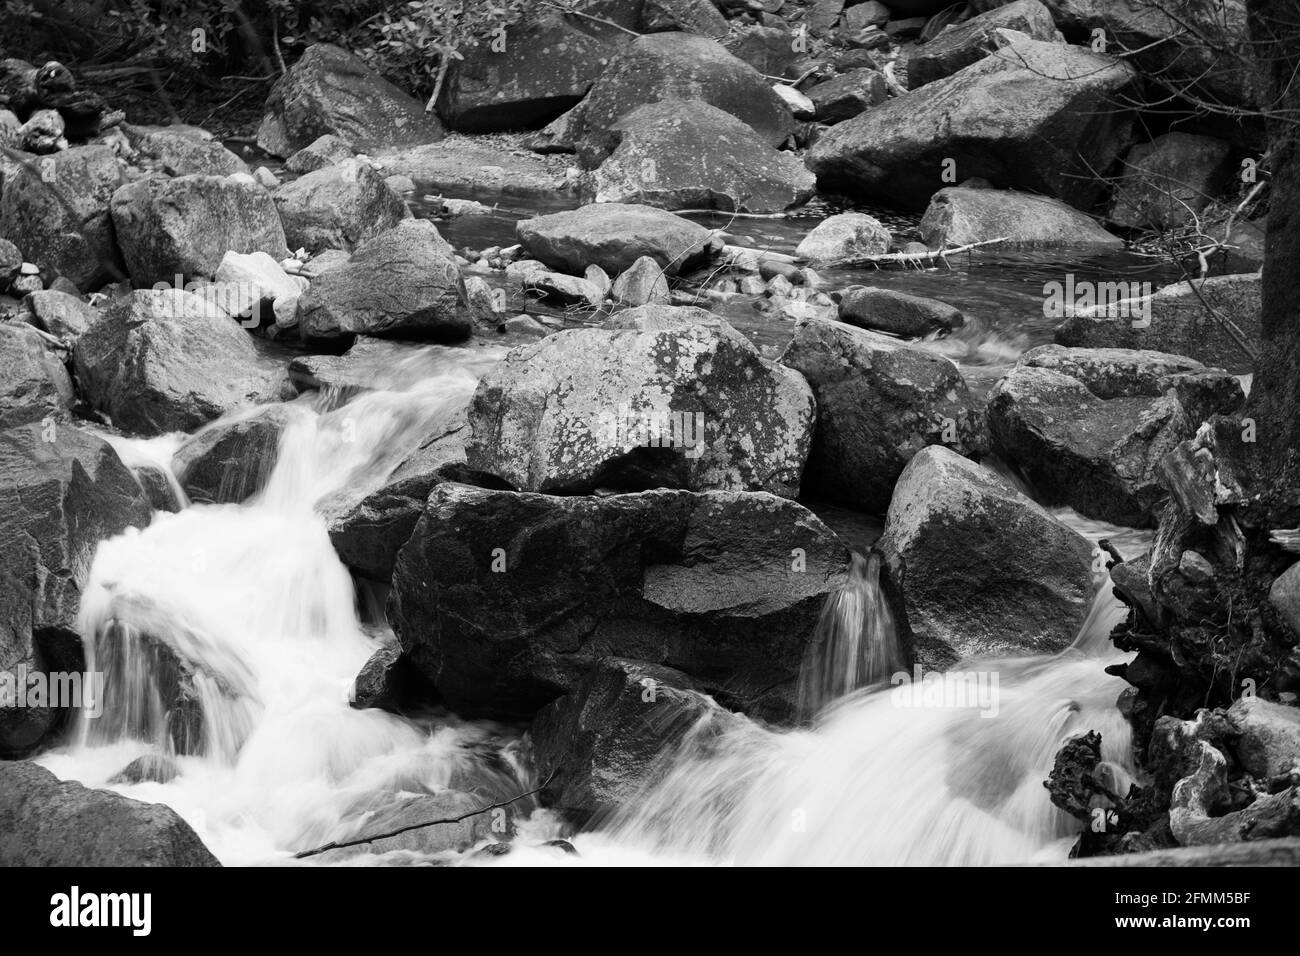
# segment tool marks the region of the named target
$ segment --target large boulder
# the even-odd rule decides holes
[[[1214,412],[1233,413],[1245,399],[1235,378],[1220,370],[1207,370],[1198,362],[1178,355],[1118,349],[1068,349],[1049,344],[1029,351],[989,394],[988,421],[993,447],[1002,457],[1020,467],[1041,497],[1051,504],[1067,504],[1086,516],[1122,525],[1150,526],[1165,494],[1159,479],[1161,460],[1182,441],[1192,437],[1203,418]]]
[[[1109,219],[1117,225],[1165,230],[1190,224],[1209,203],[1219,196],[1227,178],[1232,146],[1222,139],[1172,131],[1147,143],[1134,146],[1127,156],[1110,206]]]
[[[1262,341],[1261,277],[1257,273],[1213,277],[1168,285],[1144,300],[1124,300],[1076,311],[1058,326],[1053,337],[1057,344],[1074,347],[1143,349],[1175,353],[1240,374],[1253,372],[1252,361],[1220,319],[1227,319],[1258,352]]]
[[[73,385],[61,357],[54,351],[44,336],[30,325],[18,323],[0,324],[0,429],[43,420],[48,416],[66,414],[74,399]]]
[[[142,289],[161,283],[175,283],[179,274],[183,283],[199,278],[212,279],[228,251],[243,253],[264,252],[278,261],[288,256],[284,231],[273,198],[250,178],[193,175],[167,179],[153,175],[121,187],[113,194],[111,206],[115,230],[133,285]]]
[[[1001,239],[995,248],[1057,248],[1121,249],[1124,241],[1107,231],[1087,215],[1054,198],[1007,190],[950,187],[935,192],[921,220],[920,229],[924,241],[932,249],[948,248]]]
[[[121,165],[109,146],[91,145],[64,150],[31,164],[14,164],[6,169],[0,194],[0,236],[13,240],[27,259],[49,275],[65,276],[83,291],[90,291],[123,275],[120,255],[115,244],[109,201],[125,180]]]
[[[774,147],[782,144],[794,130],[794,119],[789,109],[758,71],[730,53],[714,40],[689,34],[668,33],[642,36],[627,46],[596,81],[574,121],[574,134],[590,155],[606,154],[614,149],[608,134],[617,121],[641,105],[667,99],[700,99],[734,116],[754,129],[761,140]]]
[[[672,668],[610,657],[597,663],[569,693],[541,709],[528,731],[537,779],[550,780],[542,794],[543,803],[557,809],[579,825],[633,806],[669,765],[676,746],[686,739],[698,740],[701,735],[715,736],[739,720],[699,690],[699,685],[687,675]]]
[[[118,429],[153,436],[175,430],[190,431],[238,407],[273,400],[281,394],[282,373],[260,359],[249,335],[229,316],[188,291],[168,290],[139,290],[114,302],[96,324],[78,339],[73,352],[79,381],[90,404],[110,417]]]
[[[110,791],[89,789],[74,781],[63,781],[41,766],[26,761],[0,762],[0,867],[215,867],[221,865],[188,824],[170,807],[130,799]]]
[[[143,490],[107,441],[61,422],[49,428],[35,423],[0,431],[0,563],[5,570],[0,586],[0,672],[16,676],[24,666],[29,674],[79,671],[85,666],[76,624],[81,594],[98,543],[129,528],[148,525],[151,512]],[[0,707],[0,757],[20,755],[41,745],[61,724],[65,712],[54,707]]]
[[[466,51],[448,75],[437,104],[439,116],[453,129],[475,133],[541,128],[580,102],[623,43],[588,31],[577,17],[572,22],[549,10],[526,23],[510,27],[504,49],[488,40]]]
[[[626,488],[678,487],[694,490],[754,490],[795,498],[812,436],[815,408],[809,387],[797,373],[762,358],[752,344],[727,324],[701,309],[646,306],[619,314],[613,329],[570,329],[511,352],[482,378],[468,411],[472,434],[466,453],[471,467],[497,476],[520,490],[557,493],[589,491],[602,486]]]
[[[966,657],[997,654],[1016,655],[1052,653],[1072,644],[1087,616],[1093,591],[1092,544],[994,474],[946,447],[930,446],[917,453],[900,477],[887,513],[884,535],[877,544],[906,613],[900,617],[904,640],[910,644],[914,661],[928,668],[944,668]]]
[[[1059,36],[1051,12],[1038,0],[1016,0],[951,27],[917,48],[907,61],[908,89],[915,90],[931,82],[953,74],[997,50],[1003,44],[996,31],[1003,29],[1018,31],[1036,40],[1053,41]]]
[[[209,424],[185,440],[173,455],[172,468],[177,480],[191,501],[210,503],[237,503],[245,500],[263,488],[278,459],[280,439],[294,417],[293,406],[276,404],[252,409],[242,415]]]
[[[761,493],[658,491],[608,496],[570,497],[488,490],[446,482],[434,488],[424,514],[397,560],[388,614],[407,656],[435,683],[450,708],[466,716],[527,717],[574,687],[593,663],[607,656],[630,656],[686,671],[708,692],[744,710],[782,717],[791,715],[800,665],[827,596],[844,582],[849,555],[832,532],[796,502]]]
[[[712,232],[689,220],[645,204],[596,203],[573,210],[520,221],[516,226],[517,238],[530,256],[553,268],[575,275],[583,275],[588,265],[598,265],[610,275],[623,272],[644,255],[652,258],[671,276],[700,264],[710,256]]]
[[[1079,48],[1036,40],[1019,40],[953,75],[868,111],[825,132],[807,154],[807,161],[823,187],[846,190],[860,197],[918,209],[924,208],[952,160],[959,178],[982,177],[998,187],[1019,188],[1055,196],[1081,209],[1091,206],[1107,187],[1098,174],[1107,172],[1129,144],[1131,115],[1121,104],[1137,76],[1132,68],[1117,60]]]
[[[619,144],[592,174],[590,188],[596,202],[638,203],[670,209],[714,209],[755,213],[777,213],[803,204],[812,196],[816,179],[795,155],[770,148],[752,128],[725,111],[700,100],[666,100],[638,107],[614,123],[609,133]]]
[[[473,324],[464,298],[462,278],[450,247],[430,221],[410,219],[360,245],[348,262],[317,277],[298,301],[299,331],[305,341],[342,340],[358,334],[456,342],[469,337]]]
[[[280,216],[288,245],[294,249],[304,248],[312,254],[328,248],[351,251],[359,244],[391,228],[410,215],[403,199],[388,187],[382,175],[367,162],[349,159],[334,165],[304,175],[278,188],[273,195],[274,205]]]
[[[308,48],[296,64],[278,80],[268,96],[265,115],[257,134],[258,145],[271,154],[286,158],[325,134],[336,134],[359,150],[373,152],[386,148],[415,145],[440,140],[444,134],[436,117],[425,112],[423,104],[379,76],[356,57],[334,45],[319,42]]]
[[[803,484],[805,492],[864,511],[882,514],[888,506],[895,482],[913,456],[928,444],[948,444],[963,453],[978,451],[982,443],[982,419],[958,368],[948,359],[881,334],[836,321],[813,319],[800,323],[780,362],[802,373],[812,387],[817,404],[817,425]]]

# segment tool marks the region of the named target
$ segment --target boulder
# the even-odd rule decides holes
[[[356,709],[378,709],[401,715],[436,705],[438,701],[436,689],[407,659],[397,644],[393,642],[380,647],[367,661],[355,679],[350,698],[350,706]]]
[[[1107,187],[1097,174],[1109,170],[1129,144],[1131,114],[1119,105],[1137,77],[1131,66],[1081,48],[1033,40],[1020,40],[944,79],[929,84],[907,97],[898,97],[825,131],[805,157],[822,187],[849,192],[862,199],[921,209],[941,184],[941,176],[951,159],[960,178],[982,177],[1000,188],[1018,188],[1055,196],[1079,208],[1089,208]]]
[[[66,342],[72,342],[98,319],[99,311],[74,294],[52,289],[30,293],[24,300],[24,306],[31,316],[30,322],[38,328]]]
[[[812,195],[816,180],[794,154],[771,149],[753,129],[727,112],[700,100],[665,100],[636,108],[611,125],[608,139],[618,143],[592,175],[589,189],[595,202],[637,203],[671,209],[715,209],[756,213],[776,213],[804,204]]]
[[[1072,644],[1088,614],[1094,587],[1091,543],[987,469],[942,446],[928,446],[917,453],[900,476],[887,513],[884,533],[877,545],[906,613],[900,617],[903,641],[911,647],[913,660],[925,668],[942,669],[974,656],[1046,654],[1062,650]]]
[[[931,82],[951,75],[983,58],[1004,44],[997,30],[1013,30],[1039,41],[1053,41],[1059,36],[1051,12],[1038,0],[1016,0],[950,27],[932,39],[920,45],[907,61],[908,89],[915,90]]]
[[[808,90],[808,96],[814,104],[816,120],[828,124],[838,123],[852,118],[871,108],[884,103],[888,97],[888,85],[880,71],[869,68],[859,68],[817,84]]]
[[[0,431],[0,564],[6,569],[0,587],[0,671],[16,675],[23,666],[29,674],[80,671],[85,665],[76,623],[81,593],[99,542],[132,527],[144,527],[150,522],[150,508],[141,487],[110,445],[101,438],[62,422],[49,429],[35,423]],[[48,707],[0,708],[0,757],[18,756],[37,748],[62,726],[65,712]]]
[[[768,77],[797,78],[801,71],[795,66],[802,55],[795,50],[794,35],[788,28],[783,25],[733,26],[730,33],[719,42],[733,55],[751,66],[761,74]]]
[[[285,405],[272,405],[254,409],[234,419],[228,417],[206,426],[185,440],[173,455],[171,470],[191,501],[210,503],[240,503],[260,491],[269,477],[277,461],[281,436],[294,417],[294,407]]]
[[[239,173],[247,174],[251,171],[243,160],[210,136],[195,135],[187,130],[177,130],[165,127],[148,129],[129,126],[126,131],[129,140],[140,155],[161,171],[170,176],[199,175],[227,176]]]
[[[1073,313],[1055,329],[1054,342],[1069,347],[1148,349],[1183,355],[1242,375],[1253,371],[1252,362],[1233,337],[1213,315],[1221,316],[1231,322],[1257,351],[1261,345],[1261,278],[1257,273],[1219,276],[1168,285],[1144,301],[1129,300]]]
[[[0,429],[41,421],[50,416],[64,417],[72,405],[75,397],[71,380],[60,356],[51,347],[45,337],[32,326],[20,323],[0,323],[0,410]]]
[[[109,786],[132,785],[149,782],[167,784],[180,775],[179,768],[171,757],[155,754],[146,754],[134,760],[109,780]]]
[[[529,255],[554,269],[580,276],[590,264],[598,265],[610,274],[622,273],[644,255],[654,259],[669,276],[691,269],[707,260],[711,252],[712,233],[702,226],[663,210],[640,204],[600,203],[517,222],[517,238]]]
[[[296,152],[285,161],[285,169],[291,173],[304,174],[317,171],[353,158],[356,154],[350,143],[338,136],[326,133]]]
[[[1235,411],[1244,399],[1233,377],[1181,356],[1116,349],[1064,349],[1059,346],[1043,346],[1025,353],[1015,368],[996,384],[989,396],[988,422],[994,448],[1002,458],[1020,467],[1045,502],[1068,505],[1086,516],[1128,526],[1150,526],[1165,494],[1159,480],[1161,460],[1181,442],[1193,436],[1205,413]],[[1190,375],[1194,379],[1212,372],[1223,386],[1213,390],[1198,382],[1196,391],[1219,398],[1193,416],[1180,400],[1179,383]]]
[[[170,807],[133,800],[109,791],[87,789],[77,782],[59,780],[54,774],[34,763],[21,761],[0,763],[0,865],[8,867],[214,867],[220,865],[188,824]]]
[[[183,277],[182,283],[199,278],[212,279],[228,250],[240,253],[264,252],[279,262],[289,255],[280,218],[270,195],[250,178],[191,175],[172,179],[150,176],[121,187],[113,195],[111,205],[113,223],[132,282],[139,289],[162,283],[175,284],[177,275]]]
[[[273,400],[281,394],[282,372],[261,361],[248,334],[225,313],[215,309],[190,292],[170,290],[139,290],[114,302],[101,318],[77,340],[73,351],[79,381],[91,406],[108,415],[121,430],[146,435],[192,430],[238,407]]]
[[[873,217],[864,213],[840,213],[829,217],[819,224],[800,242],[795,251],[797,257],[807,260],[814,266],[832,266],[857,257],[879,255],[889,251],[892,238],[888,229]]]
[[[1260,782],[1266,784],[1277,778],[1294,777],[1300,770],[1300,708],[1264,700],[1258,697],[1240,697],[1227,711],[1228,721],[1239,736],[1233,744],[1232,749],[1242,767]]]
[[[950,187],[937,191],[931,199],[920,224],[921,235],[931,249],[949,248],[998,239],[1004,240],[994,248],[1076,248],[1121,249],[1124,240],[1108,232],[1087,215],[1054,198],[1007,190]]]
[[[298,301],[299,331],[305,341],[329,341],[360,334],[456,342],[469,336],[473,326],[461,288],[461,275],[450,248],[430,221],[411,219],[359,245],[348,262],[317,277]]]
[[[851,286],[840,293],[838,316],[840,321],[857,327],[885,332],[902,337],[920,338],[935,332],[949,332],[964,324],[964,317],[959,310],[943,302],[890,289],[859,286]]]
[[[780,362],[802,373],[812,387],[817,405],[817,426],[803,484],[805,492],[860,510],[880,514],[887,509],[895,482],[913,456],[928,444],[949,444],[961,453],[973,453],[982,447],[982,418],[956,365],[935,353],[905,345],[896,339],[835,321],[813,319],[800,323]]]
[[[91,145],[66,149],[31,166],[15,164],[4,176],[0,199],[0,235],[11,240],[21,249],[26,260],[37,265],[43,273],[67,277],[83,291],[91,291],[123,275],[121,258],[115,243],[109,201],[125,180],[121,165],[109,146]]]
[[[550,781],[542,793],[542,801],[579,825],[635,806],[636,800],[661,778],[678,746],[686,739],[696,740],[702,735],[716,736],[740,720],[712,701],[688,675],[668,667],[608,657],[596,663],[569,693],[541,709],[528,732],[537,779]]]
[[[398,558],[388,614],[406,654],[437,686],[450,708],[465,716],[526,717],[574,688],[592,664],[605,657],[629,654],[688,673],[709,693],[747,711],[788,718],[792,712],[800,663],[827,596],[844,582],[849,553],[815,516],[792,501],[761,493],[659,491],[594,497],[573,497],[494,491],[446,482],[433,489],[424,514]]]
[[[448,75],[437,104],[439,114],[451,129],[473,133],[542,128],[579,102],[628,38],[626,34],[614,34],[617,39],[597,33],[593,24],[547,12],[509,28],[504,48],[487,41],[467,50]]]
[[[723,321],[700,309],[647,306],[619,314],[612,328],[569,329],[511,352],[482,378],[469,408],[471,433],[466,456],[470,467],[497,476],[518,490],[563,493],[586,492],[602,486],[626,488],[678,487],[694,490],[752,490],[795,498],[812,434],[815,410],[810,389],[798,374],[762,358],[753,345]]]
[[[590,163],[614,150],[608,135],[618,120],[642,105],[668,99],[700,99],[732,115],[754,129],[761,140],[773,147],[781,145],[794,131],[794,117],[763,76],[712,39],[687,34],[673,33],[642,36],[628,45],[595,82],[575,121],[574,132]]]
[[[1149,228],[1163,231],[1190,224],[1221,192],[1227,179],[1232,148],[1228,142],[1216,138],[1172,131],[1147,143],[1134,146],[1127,156],[1110,206],[1109,221],[1129,228]]]
[[[364,160],[349,159],[307,174],[278,188],[272,196],[283,225],[285,240],[291,249],[304,248],[312,254],[329,247],[352,251],[357,245],[386,231],[411,215],[404,201],[388,187],[380,173]]]
[[[436,141],[444,135],[436,117],[424,111],[423,104],[379,76],[355,56],[331,44],[317,43],[308,48],[296,64],[277,81],[267,98],[265,115],[257,134],[257,146],[274,155],[286,158],[326,134],[335,134],[359,150],[369,152]]]
[[[650,304],[667,305],[670,299],[670,290],[659,264],[649,257],[641,257],[611,284],[611,293],[615,302],[634,307]]]

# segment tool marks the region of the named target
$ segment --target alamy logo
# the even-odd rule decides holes
[[[34,708],[79,709],[85,718],[99,718],[103,712],[105,678],[103,672],[57,672],[29,671],[25,664],[20,664],[15,671],[0,670],[0,708]]]
[[[924,672],[921,664],[916,664],[911,675],[904,671],[895,672],[891,677],[891,701],[895,707],[934,709],[978,709],[982,718],[996,717],[999,711],[999,674],[994,671],[972,671]]]
[[[74,884],[68,893],[58,893],[51,897],[50,926],[61,928],[94,927],[123,927],[132,929],[134,936],[141,937],[151,935],[151,893],[83,893]]]
[[[632,413],[627,405],[623,404],[615,412],[605,411],[600,413],[598,425],[601,437],[609,444],[622,447],[681,448],[686,458],[697,459],[703,454],[705,421],[703,412],[681,412],[677,411]]]
[[[1151,326],[1151,297],[1153,291],[1151,282],[1126,281],[1096,282],[1088,280],[1077,280],[1074,274],[1066,274],[1065,282],[1049,281],[1043,285],[1044,302],[1043,311],[1045,317],[1055,319],[1071,318],[1080,315],[1130,319],[1135,330]]]

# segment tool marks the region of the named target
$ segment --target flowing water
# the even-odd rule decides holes
[[[369,389],[311,393],[290,404],[276,462],[254,496],[238,506],[195,503],[100,545],[85,592],[79,621],[91,664],[109,673],[103,718],[83,721],[72,741],[40,761],[61,776],[174,807],[225,863],[286,863],[300,850],[354,837],[446,790],[515,794],[533,785],[518,728],[464,721],[440,710],[410,718],[349,707],[349,688],[365,661],[393,635],[360,598],[328,539],[327,517],[373,490],[430,435],[443,433],[500,350],[404,347],[362,372]],[[848,584],[827,603],[800,682],[801,726],[777,731],[740,717],[689,735],[666,755],[663,780],[635,806],[596,833],[575,836],[577,858],[539,845],[562,832],[547,811],[536,811],[520,828],[515,851],[494,865],[718,863],[755,864],[971,864],[1061,858],[1077,826],[1052,807],[1042,786],[1062,741],[1088,729],[1103,733],[1105,761],[1119,787],[1131,776],[1128,728],[1113,705],[1124,683],[1103,673],[1104,665],[1123,659],[1105,640],[1122,611],[1102,574],[1092,612],[1073,647],[1056,656],[962,662],[973,696],[931,700],[894,676],[904,658],[879,585],[879,559],[856,554]],[[1009,300],[1028,308],[1042,263],[1023,261],[1007,272],[882,276],[900,284],[949,284],[941,296],[964,287],[990,323],[956,353],[1008,362],[1040,333],[1001,314]],[[168,465],[181,436],[149,440],[111,439],[129,465],[162,467],[179,499],[185,498]],[[316,862],[415,862],[449,857],[435,846],[417,844],[318,857]],[[145,754],[170,754],[180,774],[171,782],[109,783],[132,759]],[[1143,535],[1059,514],[1089,538],[1107,537],[1134,556],[1147,546]]]

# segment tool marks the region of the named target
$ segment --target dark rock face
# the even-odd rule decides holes
[[[1109,221],[1128,227],[1145,227],[1163,230],[1191,223],[1196,215],[1220,194],[1228,175],[1231,145],[1223,140],[1173,131],[1150,142],[1134,146],[1128,155],[1110,208]]]
[[[570,693],[541,709],[529,730],[537,779],[550,781],[542,795],[543,801],[580,824],[633,805],[637,797],[655,782],[664,760],[672,755],[674,745],[690,735],[715,734],[739,719],[720,707],[687,675],[675,669],[636,661],[609,658],[598,662]]]
[[[284,231],[272,197],[250,178],[192,175],[170,179],[147,177],[118,189],[112,197],[112,217],[118,240],[134,285],[141,289],[160,283],[174,284],[178,274],[185,280],[214,278],[227,251],[245,253],[264,252],[278,262],[288,255]]]
[[[815,104],[817,121],[829,124],[845,121],[885,102],[887,98],[888,86],[881,72],[868,68],[859,68],[820,83],[808,90],[808,96]]]
[[[910,642],[914,659],[926,667],[942,668],[973,655],[1047,653],[1063,649],[1074,640],[1087,615],[1093,590],[1092,545],[1040,506],[970,460],[942,446],[928,446],[914,457],[899,479],[888,513],[884,534],[877,546],[904,604],[903,635]]]
[[[930,84],[905,97],[899,97],[827,130],[805,157],[823,187],[845,190],[857,196],[922,209],[942,183],[945,159],[955,161],[958,178],[981,177],[997,186],[1053,195],[1079,208],[1089,208],[1105,189],[1095,172],[1109,169],[1129,145],[1131,116],[1115,106],[1135,80],[1136,72],[1119,61],[1063,44],[1021,39],[949,77]]]
[[[317,277],[298,302],[299,331],[306,342],[345,339],[358,334],[458,342],[470,336],[472,323],[463,292],[461,275],[450,248],[430,221],[406,220],[390,230],[362,243],[348,262]]]
[[[982,441],[980,414],[956,365],[934,353],[905,345],[896,339],[838,322],[815,319],[801,323],[780,362],[802,373],[812,387],[817,404],[818,421],[803,483],[804,491],[866,512],[883,513],[888,505],[897,479],[912,456],[929,444],[949,444],[962,453],[978,451]]]
[[[169,807],[132,800],[111,792],[88,789],[75,782],[63,782],[42,767],[24,761],[0,762],[0,866],[88,867],[117,866],[207,867],[220,865],[191,828]]]
[[[98,543],[131,527],[145,527],[150,521],[150,506],[133,476],[106,441],[61,422],[49,430],[36,423],[0,431],[0,564],[6,569],[0,587],[0,669],[14,674],[21,665],[31,673],[80,670],[83,665],[81,642],[75,626],[82,588]],[[0,708],[0,756],[19,755],[40,746],[50,732],[58,729],[63,713],[46,707]]]
[[[988,421],[994,447],[1001,456],[1021,467],[1037,489],[1049,502],[1068,504],[1086,516],[1127,525],[1151,525],[1163,496],[1159,469],[1162,458],[1195,432],[1203,415],[1217,411],[1229,414],[1244,400],[1233,377],[1180,356],[1115,349],[1069,349],[1044,345],[1025,354],[1016,367],[995,386],[989,397]]]
[[[486,490],[459,484],[441,484],[431,493],[425,514],[397,559],[389,615],[406,655],[435,682],[449,707],[461,713],[524,718],[574,687],[592,663],[608,655],[629,655],[686,671],[706,690],[749,711],[789,717],[805,646],[816,626],[826,595],[843,584],[849,555],[830,530],[795,502],[760,493],[658,491],[602,497],[562,497]]]
[[[116,301],[76,343],[74,357],[79,380],[90,404],[109,415],[118,427],[138,434],[155,435],[174,430],[190,431],[237,407],[272,400],[281,395],[282,377],[278,370],[262,364],[248,334],[232,319],[189,292],[140,290]]]
[[[466,456],[471,468],[497,476],[516,489],[557,493],[591,491],[599,487],[630,489],[676,487],[698,490],[754,490],[795,497],[811,440],[815,408],[809,387],[797,373],[762,358],[751,343],[725,323],[702,310],[649,305],[620,314],[616,329],[569,329],[512,352],[481,379],[468,412],[472,433]]]
[[[13,166],[5,173],[0,198],[0,235],[16,242],[25,257],[46,273],[66,277],[83,291],[91,291],[123,274],[121,258],[116,246],[109,208],[112,196],[125,181],[121,165],[109,147],[96,145],[68,148],[33,165]]]
[[[982,14],[946,30],[920,46],[908,60],[908,86],[913,90],[954,73],[976,62],[1001,46],[995,31],[1002,29],[1018,31],[1035,40],[1050,41],[1057,37],[1056,25],[1049,10],[1037,0],[1017,0]]]
[[[0,324],[0,388],[0,429],[44,420],[47,416],[66,414],[74,398],[72,383],[60,357],[34,328],[25,324]]]
[[[172,458],[172,470],[191,501],[218,503],[239,503],[260,491],[273,470],[278,457],[281,436],[292,419],[292,411],[288,406],[272,405],[234,421],[213,423],[187,439]]]
[[[575,136],[590,152],[599,153],[610,129],[621,118],[641,105],[667,99],[700,99],[732,115],[754,129],[760,138],[770,146],[780,146],[794,130],[794,119],[788,107],[754,68],[731,54],[716,41],[698,36],[675,33],[641,36],[624,49],[592,87],[575,121]]]
[[[580,276],[590,264],[598,265],[612,276],[624,272],[643,256],[651,257],[671,276],[702,263],[710,253],[711,231],[693,222],[652,206],[600,202],[573,210],[520,221],[517,226],[517,237],[529,255],[554,269]]]
[[[319,43],[309,48],[295,65],[276,83],[267,99],[266,113],[258,132],[258,146],[272,154],[286,158],[325,134],[336,134],[359,150],[374,152],[382,148],[418,145],[442,139],[443,133],[437,118],[425,112],[421,103],[377,75],[354,56],[331,44]]]
[[[286,242],[291,249],[305,248],[313,254],[327,248],[351,251],[360,243],[373,238],[395,226],[410,215],[403,200],[387,186],[382,175],[364,161],[348,159],[341,162],[307,174],[278,188],[272,196],[283,225]]]
[[[594,172],[589,190],[597,202],[641,203],[671,210],[712,208],[757,213],[780,212],[807,202],[815,186],[815,179],[794,154],[771,149],[752,128],[730,114],[699,100],[667,100],[635,108],[610,128],[610,139],[619,143]]]
[[[410,661],[396,644],[389,644],[377,650],[357,675],[351,695],[351,707],[358,709],[379,709],[400,715],[436,706],[439,702],[437,692],[430,681]]]

